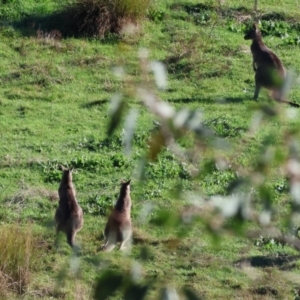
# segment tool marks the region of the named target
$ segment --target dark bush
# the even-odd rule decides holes
[[[70,28],[81,35],[92,36],[103,36],[109,33],[120,33],[124,26],[129,23],[137,25],[138,21],[145,17],[147,15],[147,11],[150,4],[151,0],[77,0],[69,9],[70,20],[72,24]]]
[[[31,35],[38,30],[45,32],[50,32],[54,31],[61,33],[63,37],[106,37],[110,34],[118,34],[138,28],[139,22],[148,15],[148,9],[153,0],[73,0],[65,4],[61,4],[61,9],[50,14],[42,15],[40,14],[22,13],[23,18],[13,24],[25,33]],[[0,4],[0,19],[2,12]]]

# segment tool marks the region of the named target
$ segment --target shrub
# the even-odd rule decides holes
[[[18,226],[19,225],[11,225],[9,226],[1,226],[0,231],[0,241],[1,239],[0,248],[0,297],[4,297],[8,293],[8,289],[12,289],[17,292],[21,293],[25,291],[25,286],[29,283],[30,271],[30,263],[34,247],[33,242],[32,230],[27,225],[26,229]]]
[[[82,149],[86,149],[94,152],[101,151],[104,149],[108,149],[117,151],[121,151],[123,146],[122,137],[121,135],[114,135],[107,138],[100,140],[97,139],[93,136],[88,137],[84,137],[83,140],[78,143],[77,148],[77,149],[81,150]]]
[[[113,206],[114,204],[114,198],[112,198],[106,195],[105,195],[94,194],[89,196],[86,200],[81,200],[81,205],[85,213],[86,212],[90,214],[106,216],[107,214]]]
[[[124,26],[129,23],[137,24],[137,22],[146,16],[151,0],[77,0],[73,6],[70,9],[71,28],[76,32],[77,31],[80,35],[93,36],[103,36],[109,33],[120,33]]]

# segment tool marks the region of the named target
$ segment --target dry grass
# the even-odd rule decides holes
[[[108,33],[121,33],[128,24],[133,24],[136,26],[138,22],[146,16],[147,10],[150,5],[151,0],[77,0],[74,5],[69,11],[71,23],[70,26],[74,32],[78,32],[78,34],[88,36],[103,36]]]
[[[17,225],[0,226],[0,298],[5,297],[9,292],[14,291],[18,293],[23,293],[30,280],[30,262],[33,255],[34,246],[31,226],[27,226],[24,228]]]
[[[6,207],[12,208],[18,212],[20,213],[22,209],[26,206],[26,201],[27,203],[30,199],[45,198],[52,202],[55,202],[59,200],[59,197],[57,191],[50,190],[43,188],[35,188],[28,186],[22,186],[16,193],[5,198],[4,200]]]
[[[36,33],[37,35],[37,41],[45,45],[49,45],[53,46],[56,50],[58,50],[62,48],[60,41],[62,37],[62,34],[57,29],[48,31],[50,32],[44,31],[43,31],[40,29],[38,29]]]

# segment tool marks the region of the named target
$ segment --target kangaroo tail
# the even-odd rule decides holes
[[[300,104],[286,100],[285,101],[284,96],[282,92],[283,91],[273,90],[271,93],[271,97],[272,97],[278,102],[280,102],[288,104],[293,107],[295,107],[299,108],[300,106]]]
[[[299,108],[300,106],[300,104],[293,102],[285,100],[280,101],[287,104],[288,104],[293,107]]]

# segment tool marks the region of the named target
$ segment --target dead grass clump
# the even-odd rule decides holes
[[[49,32],[38,29],[36,33],[37,35],[37,39],[41,44],[53,46],[54,49],[58,50],[62,48],[60,41],[62,37],[62,33],[56,29],[54,30],[50,30]]]
[[[138,22],[146,16],[148,7],[149,7],[151,0],[77,0],[73,6],[69,10],[71,23],[70,30],[77,32],[79,35],[90,36],[98,36],[103,37],[109,33],[114,33],[118,34],[124,31],[124,27],[128,27],[130,23],[137,27]]]
[[[23,228],[17,225],[10,225],[8,226],[0,226],[0,231],[0,298],[6,296],[12,291],[22,294],[30,280],[30,263],[34,248],[33,237],[31,227]]]

